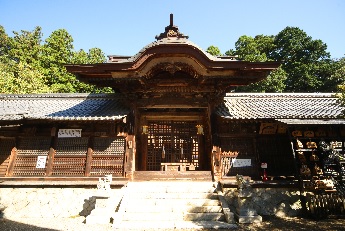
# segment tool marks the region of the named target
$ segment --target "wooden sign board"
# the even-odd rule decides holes
[[[277,130],[278,125],[275,123],[261,123],[259,134],[275,134]]]

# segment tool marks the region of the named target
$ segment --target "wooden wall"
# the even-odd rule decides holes
[[[1,127],[0,132],[0,177],[64,177],[75,176],[79,177],[98,176],[103,176],[110,173],[114,176],[124,176],[126,148],[126,134],[123,123],[63,123],[59,124],[36,124],[20,126]],[[72,131],[75,129],[81,129],[81,135],[78,137],[63,137],[58,135],[60,129],[68,129]]]

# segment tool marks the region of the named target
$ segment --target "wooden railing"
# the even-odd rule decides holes
[[[227,176],[232,166],[233,160],[234,159],[238,156],[238,152],[234,151],[235,152],[228,151],[230,152],[222,152],[220,148],[214,148],[214,150],[212,154],[212,168],[215,180],[218,181]]]

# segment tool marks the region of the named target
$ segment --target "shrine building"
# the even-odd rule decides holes
[[[234,57],[224,56],[216,57],[207,53],[188,39],[174,24],[171,16],[170,25],[166,27],[164,32],[156,36],[156,40],[131,57],[119,56],[109,56],[108,63],[92,64],[66,65],[67,70],[76,75],[80,81],[102,87],[112,87],[116,93],[110,94],[29,94],[23,95],[1,94],[0,135],[0,177],[19,179],[30,177],[52,180],[56,177],[74,178],[79,180],[111,174],[116,177],[131,179],[137,174],[161,171],[187,175],[200,171],[210,173],[213,179],[220,179],[239,174],[258,179],[262,178],[261,163],[268,163],[267,173],[273,177],[287,176],[292,177],[296,175],[291,132],[298,129],[303,131],[312,130],[316,134],[314,138],[342,139],[345,120],[338,118],[343,109],[332,94],[306,93],[230,93],[234,87],[257,82],[263,79],[280,64],[275,62],[251,62],[238,60]]]

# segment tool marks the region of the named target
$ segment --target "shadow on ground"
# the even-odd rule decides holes
[[[338,231],[345,230],[345,219],[330,219],[318,220],[303,218],[281,218],[270,216],[263,216],[263,222],[259,224],[240,224],[237,230],[242,231],[248,230],[265,231],[269,230],[272,231],[278,231],[282,230],[287,231],[297,231],[301,230],[310,231],[325,231],[323,230],[332,231]]]
[[[30,224],[26,224],[14,221],[8,220],[9,219],[0,218],[0,230],[3,231],[24,231],[54,231],[57,229],[44,228],[40,227]]]

